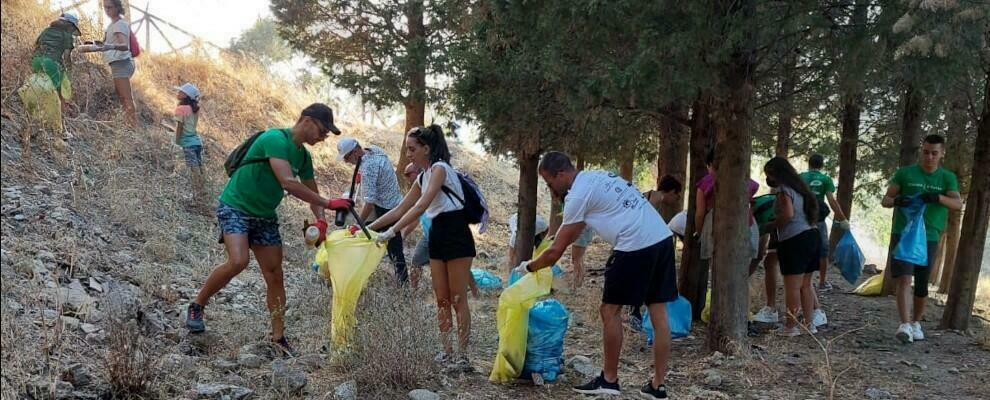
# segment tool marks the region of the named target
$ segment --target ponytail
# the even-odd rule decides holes
[[[432,124],[426,127],[417,127],[410,130],[408,136],[414,138],[422,145],[430,147],[430,153],[429,157],[431,164],[442,161],[450,164],[451,156],[442,128],[438,125]]]
[[[191,99],[188,95],[184,97],[184,98],[180,100],[179,104],[182,105],[188,105],[192,109],[193,113],[198,114],[200,107],[198,103],[198,100]]]

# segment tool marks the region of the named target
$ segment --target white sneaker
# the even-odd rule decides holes
[[[925,337],[921,327],[920,322],[915,321],[911,324],[911,328],[912,336],[913,341],[921,341],[925,340]]]
[[[759,312],[755,314],[754,319],[755,321],[763,323],[778,323],[779,319],[778,312],[775,310],[765,305]]]
[[[828,321],[825,312],[821,309],[814,309],[812,317],[812,323],[814,327],[817,327],[827,325]]]
[[[814,335],[818,333],[818,329],[814,326],[810,326],[808,331],[809,331],[810,334]]]
[[[907,323],[900,324],[895,337],[903,343],[906,344],[913,342],[913,330],[911,324]]]

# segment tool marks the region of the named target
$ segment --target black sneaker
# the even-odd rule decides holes
[[[272,343],[273,347],[278,351],[279,351],[285,356],[289,358],[293,358],[298,357],[298,354],[292,346],[288,342],[284,336],[277,340],[273,340]]]
[[[195,303],[190,303],[187,310],[187,315],[186,326],[190,333],[200,333],[205,331],[205,324],[203,320],[203,307]]]
[[[619,384],[617,379],[615,382],[607,382],[602,372],[600,375],[585,385],[577,386],[573,387],[573,390],[581,394],[596,395],[600,394],[605,395],[620,395],[621,393]]]
[[[666,389],[665,385],[661,385],[655,389],[652,385],[652,380],[650,380],[641,388],[640,392],[640,396],[645,399],[666,399],[668,398]]]

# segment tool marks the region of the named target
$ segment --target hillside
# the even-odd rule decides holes
[[[303,106],[319,99],[255,67],[232,60],[210,61],[194,57],[141,55],[133,84],[142,126],[126,129],[119,115],[106,68],[93,56],[75,56],[72,76],[79,112],[66,117],[67,138],[47,132],[27,117],[15,91],[26,78],[34,37],[54,15],[31,0],[5,0],[2,10],[2,118],[0,122],[0,227],[2,231],[0,259],[2,399],[143,397],[148,399],[215,398],[400,399],[413,389],[425,388],[445,399],[572,399],[571,385],[583,383],[601,361],[599,306],[603,268],[609,249],[599,241],[588,250],[589,277],[577,292],[556,284],[554,294],[572,313],[563,353],[569,364],[559,382],[537,387],[528,382],[495,386],[487,380],[499,339],[495,324],[498,293],[485,293],[472,300],[472,372],[442,370],[431,361],[438,348],[434,300],[430,290],[408,291],[394,287],[389,265],[384,261],[360,299],[356,351],[344,354],[331,346],[329,336],[331,289],[310,267],[313,252],[304,246],[300,230],[310,212],[301,202],[288,198],[279,209],[285,256],[287,334],[303,356],[286,361],[270,355],[264,283],[255,262],[215,297],[207,310],[207,333],[189,336],[183,326],[185,309],[212,268],[224,260],[213,211],[198,208],[188,196],[185,165],[170,133],[160,126],[174,107],[173,86],[192,80],[204,92],[202,129],[211,203],[224,184],[223,157],[246,136],[263,127],[291,125]],[[972,332],[931,331],[931,340],[908,347],[893,344],[893,299],[857,297],[845,292],[852,288],[833,274],[838,289],[823,296],[832,324],[818,336],[784,340],[765,327],[752,330],[752,349],[737,357],[705,353],[705,325],[695,325],[691,335],[674,342],[669,383],[676,399],[941,398],[982,399],[990,382],[990,342],[979,319]],[[454,164],[475,176],[492,206],[493,229],[477,238],[480,252],[474,266],[505,275],[506,221],[515,208],[517,171],[511,163],[453,145]],[[619,372],[627,395],[637,389],[650,369],[651,355],[643,337],[627,329]],[[324,194],[345,191],[351,169],[336,160],[336,137],[312,148],[319,183]],[[381,147],[397,159],[402,133],[363,125],[354,116],[338,115],[344,134]],[[926,317],[935,322],[942,309],[934,303]],[[84,33],[102,29],[83,20]],[[754,300],[761,289],[753,285]]]

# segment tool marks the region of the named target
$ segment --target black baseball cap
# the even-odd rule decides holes
[[[332,109],[328,106],[322,103],[313,103],[307,107],[302,111],[301,116],[305,116],[310,117],[320,122],[323,126],[336,135],[341,135],[341,130],[334,125],[334,119]]]

